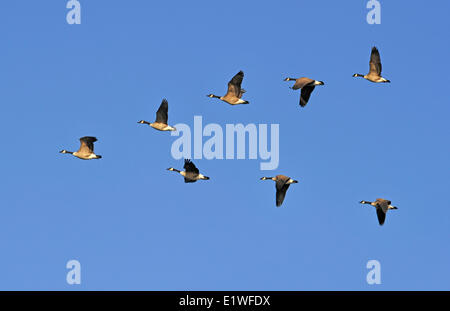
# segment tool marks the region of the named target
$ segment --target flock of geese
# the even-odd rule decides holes
[[[241,86],[244,76],[243,71],[240,71],[229,81],[227,93],[223,96],[219,96],[212,94],[206,96],[219,99],[231,105],[249,104],[249,102],[241,98],[246,91]],[[304,108],[307,104],[313,91],[317,85],[324,85],[324,82],[304,77],[299,78],[287,78],[283,81],[295,81],[291,89],[296,90],[300,89],[300,106]],[[378,49],[373,46],[369,64],[369,73],[365,75],[356,73],[352,77],[361,77],[369,81],[376,83],[389,83],[391,82],[381,76],[382,66]],[[84,160],[99,159],[103,157],[94,153],[94,144],[97,140],[97,137],[85,136],[80,139],[80,147],[78,151],[74,152],[62,150],[59,152],[65,154],[67,153]],[[137,123],[148,125],[157,130],[162,131],[176,131],[176,129],[168,124],[168,101],[164,98],[156,114],[156,118],[155,122],[150,122],[142,120]],[[285,175],[278,175],[274,177],[262,177],[261,180],[270,180],[275,181],[276,195],[276,206],[278,207],[282,205],[287,191],[290,185],[299,182]],[[166,170],[176,172],[183,176],[185,183],[192,183],[198,180],[209,180],[210,178],[200,173],[198,169],[190,159],[184,159],[184,171],[179,170],[171,167]],[[391,201],[379,198],[373,202],[367,201],[360,201],[361,204],[367,204],[375,207],[380,226],[384,224],[387,211],[393,209],[397,209],[397,207],[391,205]]]

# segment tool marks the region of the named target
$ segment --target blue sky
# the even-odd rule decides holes
[[[0,200],[0,290],[450,290],[450,260],[449,145],[448,58],[449,2],[381,1],[381,25],[368,25],[366,1],[302,1],[245,3],[241,1],[81,1],[82,25],[66,24],[66,1],[6,1],[0,2],[0,87],[2,148]],[[260,160],[193,160],[210,181],[185,184],[180,176],[165,170],[171,166],[181,169],[183,161],[173,159],[169,150],[176,137],[135,123],[142,118],[151,121],[163,97],[169,100],[169,124],[193,124],[194,115],[202,116],[204,123],[280,124],[280,165],[276,171],[259,171]],[[230,78],[241,69],[246,73],[243,83],[250,105],[233,106],[204,96],[211,92],[222,95]],[[282,82],[285,77],[305,76],[326,82],[324,87],[317,87],[305,109],[298,107],[299,94],[287,88],[293,83]],[[96,151],[104,159],[86,162],[57,152],[62,149],[75,150],[79,145],[78,138],[87,135],[97,136]],[[379,47],[384,75],[392,84],[374,84],[351,75],[367,72],[371,46]],[[258,178],[282,173],[300,181],[290,187],[282,208],[276,208],[274,183]],[[359,200],[373,200],[379,197],[391,199],[400,209],[388,213],[385,226],[379,227],[373,207],[358,205]],[[73,258],[81,262],[82,285],[66,284],[66,263]],[[373,258],[381,263],[381,285],[366,284],[366,263]]]

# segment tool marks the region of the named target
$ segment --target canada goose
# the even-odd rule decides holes
[[[272,180],[276,182],[275,184],[276,188],[276,205],[277,207],[281,206],[284,200],[287,191],[290,185],[290,184],[297,183],[299,182],[296,180],[291,179],[291,178],[284,175],[278,175],[275,177],[263,177],[259,179],[264,180]]]
[[[304,77],[302,77],[297,79],[295,78],[287,78],[283,81],[291,81],[295,80],[295,84],[290,88],[294,90],[301,89],[300,100],[300,105],[301,107],[305,107],[316,85],[324,85],[324,82],[311,79]]]
[[[204,180],[209,180],[210,178],[199,173],[199,171],[191,160],[185,158],[184,163],[184,167],[185,171],[181,171],[173,168],[174,167],[171,167],[166,170],[173,171],[180,173],[184,178],[185,183],[191,183],[201,179]]]
[[[152,127],[160,131],[176,131],[175,127],[170,126],[167,124],[168,118],[168,101],[165,99],[163,99],[161,104],[159,108],[156,113],[156,122],[152,123],[142,120],[137,123],[143,124],[147,124]]]
[[[75,152],[68,151],[64,149],[59,152],[62,153],[68,153],[73,155],[81,159],[86,160],[95,159],[99,159],[103,157],[94,153],[94,144],[97,140],[97,138],[95,137],[86,136],[79,139],[81,144],[79,150]]]
[[[387,211],[391,209],[399,209],[396,207],[391,205],[391,201],[385,199],[377,198],[375,202],[365,201],[360,201],[361,204],[368,204],[374,206],[376,209],[378,220],[380,225],[384,224]]]
[[[242,100],[241,98],[246,91],[240,87],[243,80],[244,75],[243,71],[239,71],[229,82],[228,84],[228,88],[227,92],[225,96],[217,96],[213,94],[206,95],[211,98],[217,98],[221,100],[226,102],[231,105],[245,104],[249,104],[249,102],[247,101]]]
[[[372,82],[379,83],[390,83],[390,80],[384,79],[381,75],[382,70],[382,66],[378,49],[375,47],[373,47],[371,52],[371,56],[369,64],[370,65],[369,72],[367,75],[358,74],[354,74],[353,77],[362,77]]]

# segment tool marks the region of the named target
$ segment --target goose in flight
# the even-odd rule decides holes
[[[167,124],[168,120],[168,101],[165,99],[163,99],[161,104],[159,108],[156,113],[156,121],[152,123],[142,120],[137,122],[141,124],[146,124],[160,131],[176,131],[175,127],[170,126]]]
[[[390,83],[390,80],[384,79],[381,75],[382,70],[382,66],[379,52],[377,48],[373,46],[371,53],[371,55],[369,65],[369,72],[367,75],[359,74],[354,74],[353,77],[361,77],[372,82],[377,83]]]
[[[302,77],[297,79],[295,78],[287,78],[283,81],[295,81],[295,84],[290,88],[294,90],[301,89],[300,99],[299,103],[301,107],[305,107],[316,85],[324,85],[324,82],[315,80],[306,77]]]
[[[281,206],[284,200],[287,191],[290,185],[290,184],[297,183],[299,182],[296,180],[291,179],[291,178],[284,175],[278,175],[274,177],[263,177],[259,179],[264,180],[271,180],[275,181],[276,191],[276,205],[277,207]]]
[[[184,178],[185,183],[191,183],[201,179],[202,180],[209,180],[210,178],[201,174],[200,174],[198,169],[191,160],[185,158],[184,163],[184,167],[185,171],[181,171],[171,167],[166,170],[177,172],[183,176]]]
[[[97,159],[99,159],[103,157],[94,153],[94,144],[97,140],[97,138],[95,137],[86,136],[79,139],[81,144],[79,150],[75,152],[68,151],[64,149],[59,152],[65,154],[67,153],[84,160]]]
[[[391,205],[391,201],[385,199],[379,198],[374,201],[376,202],[364,201],[360,201],[361,204],[367,204],[371,205],[375,207],[378,219],[380,226],[384,224],[386,216],[387,211],[393,209],[399,209],[396,207]]]
[[[225,96],[219,96],[212,94],[207,95],[208,97],[213,98],[217,98],[231,105],[245,104],[249,104],[249,102],[241,99],[241,98],[246,91],[243,89],[241,87],[244,75],[243,71],[239,71],[229,82],[228,84],[228,88],[227,92]]]

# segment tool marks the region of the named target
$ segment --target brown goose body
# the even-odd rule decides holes
[[[185,183],[192,183],[197,181],[198,180],[209,180],[210,178],[201,174],[200,174],[199,170],[190,159],[185,159],[184,163],[184,167],[182,167],[186,170],[182,171],[178,170],[172,167],[171,167],[166,170],[177,172],[183,176],[184,178]]]
[[[368,201],[360,201],[361,204],[368,204],[375,207],[376,209],[377,216],[379,223],[380,226],[384,224],[386,216],[387,211],[393,209],[399,209],[395,206],[390,205],[392,204],[390,200],[383,199],[381,198],[377,198],[374,202]]]
[[[97,140],[97,137],[86,136],[79,139],[80,141],[80,147],[78,151],[74,152],[68,151],[64,149],[59,152],[61,153],[66,154],[71,154],[76,157],[84,160],[99,159],[103,157],[100,155],[96,155],[94,152],[94,144]]]
[[[361,77],[369,81],[376,83],[391,83],[389,82],[391,81],[386,79],[381,76],[382,68],[381,60],[379,52],[377,48],[373,46],[371,53],[371,55],[369,65],[369,73],[365,75],[361,74],[354,74],[353,77]]]
[[[294,90],[301,89],[300,99],[299,103],[301,107],[305,107],[308,102],[310,98],[311,94],[315,88],[316,85],[324,85],[324,82],[315,80],[306,77],[303,77],[299,78],[287,78],[283,81],[295,81],[294,85],[290,88]]]
[[[163,99],[161,104],[159,108],[156,113],[156,118],[155,122],[151,123],[147,121],[142,120],[137,123],[143,124],[146,124],[157,130],[162,131],[176,131],[176,128],[173,127],[168,125],[168,101],[165,99]]]
[[[263,177],[259,179],[264,180],[271,180],[275,181],[276,195],[276,205],[277,207],[281,206],[284,200],[286,193],[289,188],[290,184],[297,183],[298,183],[298,181],[284,175],[277,175],[274,177]]]
[[[212,94],[207,95],[208,97],[213,98],[217,98],[231,105],[248,104],[249,104],[249,102],[242,99],[241,99],[243,95],[246,91],[243,89],[241,87],[244,75],[243,71],[239,71],[229,82],[228,84],[228,88],[227,93],[223,96],[219,96]]]

